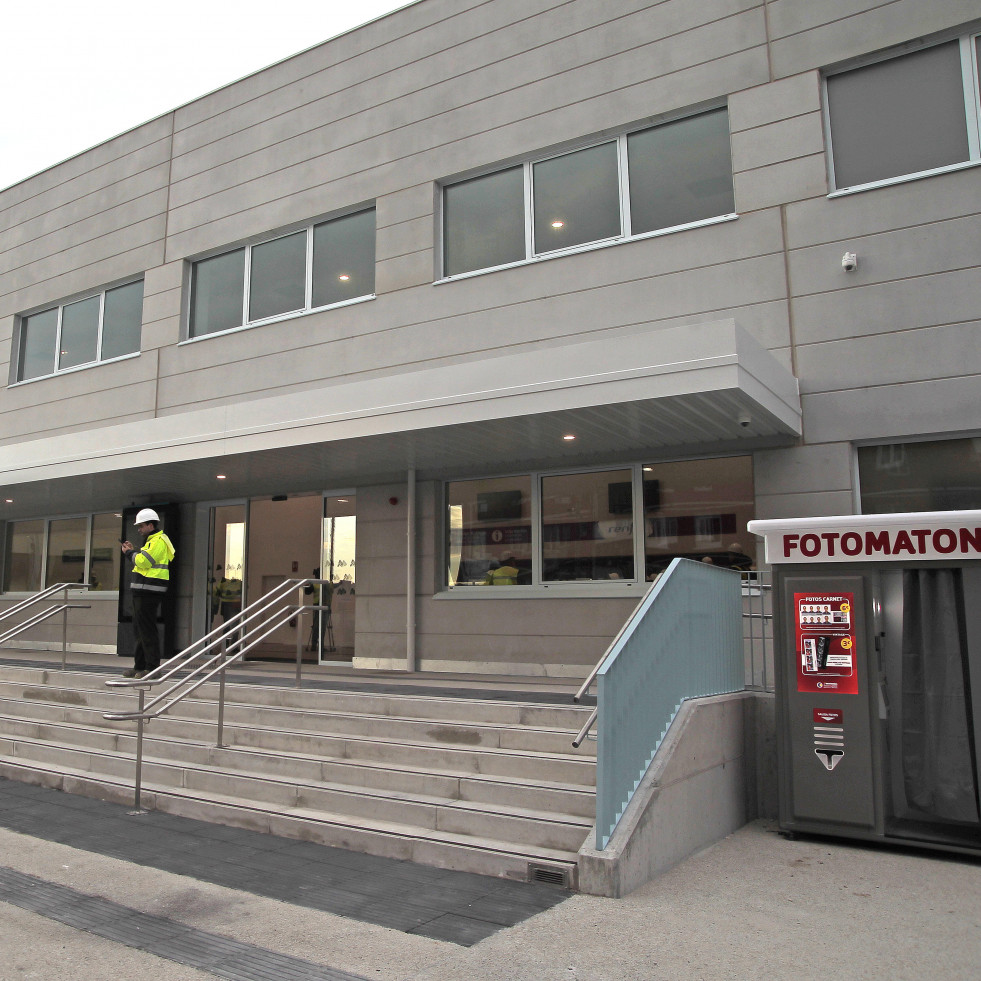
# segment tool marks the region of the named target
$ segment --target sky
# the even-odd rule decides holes
[[[4,7],[2,30],[5,48],[0,59],[0,190],[198,97],[396,9],[410,5],[410,0],[175,0],[150,3],[131,0],[19,0]]]

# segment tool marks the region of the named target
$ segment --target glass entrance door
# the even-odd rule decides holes
[[[205,633],[240,612],[245,601],[245,587],[247,504],[243,502],[215,506],[210,509],[210,529],[207,586],[208,594],[205,604],[207,618]]]
[[[354,653],[356,590],[356,522],[355,494],[342,493],[334,495],[325,495],[322,534],[321,578],[328,581],[322,589],[320,605],[326,607],[321,613],[318,631],[311,637],[312,645],[320,649],[319,661],[351,662]]]

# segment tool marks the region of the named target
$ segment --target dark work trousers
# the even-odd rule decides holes
[[[162,593],[132,589],[133,611],[133,624],[136,641],[134,649],[134,670],[139,671],[150,671],[159,666],[161,657],[157,625],[157,615],[163,597]]]

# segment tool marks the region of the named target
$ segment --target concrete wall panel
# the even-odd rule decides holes
[[[815,4],[806,0],[776,0],[768,5],[768,16],[772,39],[773,74],[779,78],[807,68],[818,68],[970,22],[978,17],[977,5],[971,0],[932,0],[927,5],[917,0],[895,0],[891,3],[874,0],[837,0]]]

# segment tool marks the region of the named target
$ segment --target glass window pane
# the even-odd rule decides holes
[[[253,247],[251,253],[251,268],[249,314],[250,322],[294,311],[302,310],[305,306],[306,250],[306,232],[299,232],[288,236]]]
[[[526,585],[532,582],[531,523],[531,476],[515,476],[477,480],[452,482],[447,485],[447,541],[448,585]]]
[[[101,300],[97,295],[78,302],[65,305],[62,314],[62,327],[58,366],[61,369],[94,362],[97,358],[98,330]]]
[[[519,166],[445,187],[443,191],[443,229],[444,275],[449,276],[519,261],[525,259],[524,175],[523,167]]]
[[[52,520],[49,524],[47,563],[45,577],[45,586],[66,582],[84,582],[86,543],[88,520],[84,518],[76,518]]]
[[[627,139],[632,232],[638,234],[733,213],[734,205],[727,109],[720,109],[629,135]]]
[[[121,555],[118,542],[121,532],[122,515],[117,513],[106,513],[93,515],[90,548],[90,560],[88,581],[93,590],[117,590],[119,585],[120,563]]]
[[[314,226],[313,288],[312,306],[319,307],[373,294],[375,289],[375,209],[371,209]]]
[[[618,236],[621,232],[617,154],[616,143],[611,142],[538,163],[533,166],[534,192],[534,234],[536,254]]]
[[[862,511],[869,514],[925,511],[966,510],[981,509],[981,437],[892,444],[859,448],[858,455]]]
[[[102,351],[101,358],[106,360],[140,351],[144,283],[140,281],[106,291],[103,319]]]
[[[243,295],[244,291],[244,248],[194,264],[191,291],[190,336],[195,337],[242,326]]]
[[[19,369],[18,379],[23,380],[51,374],[55,369],[55,351],[57,336],[58,308],[23,318],[21,326]]]
[[[649,581],[666,568],[674,557],[680,557],[709,562],[728,568],[743,570],[754,568],[755,545],[753,536],[746,530],[747,522],[755,516],[752,457],[734,457],[652,464],[643,468],[645,540],[645,578]]]
[[[5,592],[18,591],[35,593],[41,589],[41,576],[44,541],[44,522],[40,520],[10,522],[7,527],[7,544],[5,558],[3,587]]]
[[[634,578],[632,475],[629,469],[553,476],[542,478],[543,562],[543,581],[613,580]]]
[[[959,45],[957,41],[831,76],[826,80],[832,137],[836,188],[843,188],[924,171],[968,160],[969,152]]]

